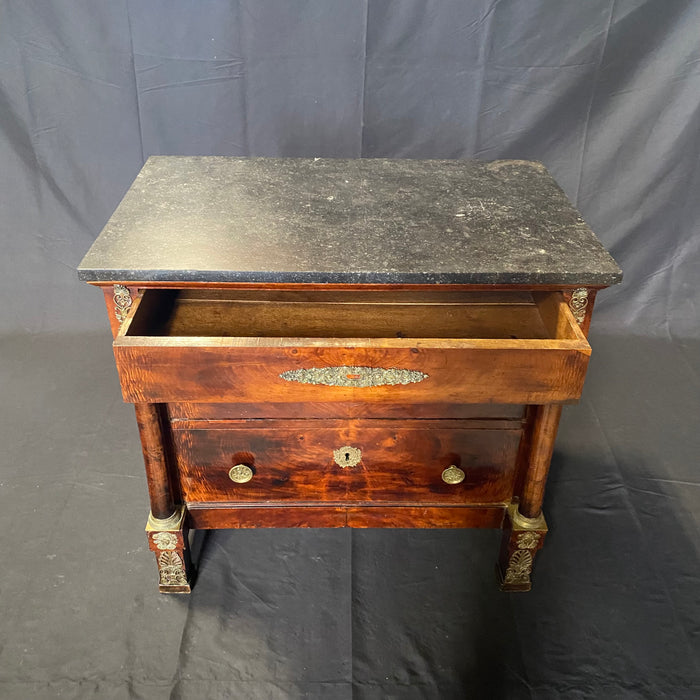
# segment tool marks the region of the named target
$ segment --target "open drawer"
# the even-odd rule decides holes
[[[591,349],[560,292],[343,291],[197,290],[151,289],[136,299],[113,344],[124,398],[131,402],[330,402],[359,401],[373,403],[547,403],[575,401],[580,396]]]

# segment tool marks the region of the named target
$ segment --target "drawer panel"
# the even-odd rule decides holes
[[[518,448],[522,429],[465,429],[458,421],[243,421],[222,429],[193,429],[172,431],[183,499],[188,503],[235,502],[242,503],[384,503],[459,504],[508,502],[512,494]],[[254,473],[248,483],[236,483],[229,478],[229,469],[238,464],[247,465]],[[449,484],[442,480],[442,472],[452,464],[464,471],[463,483]]]
[[[306,300],[254,302],[238,299],[235,293],[199,294],[148,289],[134,304],[113,345],[125,400],[134,402],[345,403],[379,404],[476,403],[534,404],[576,401],[580,395],[591,349],[560,293],[482,295],[464,293],[444,302],[409,295],[372,304],[364,301],[323,301],[320,292]]]

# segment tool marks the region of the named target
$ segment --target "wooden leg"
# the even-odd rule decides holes
[[[164,593],[187,593],[191,592],[192,572],[187,529],[184,525],[185,519],[185,507],[175,505],[170,484],[161,411],[160,406],[153,404],[134,404],[140,433],[149,491],[151,510],[146,528],[148,535],[149,548],[155,553],[159,575],[159,592]]]
[[[561,412],[561,405],[543,405],[538,407],[532,430],[532,436],[527,468],[519,503],[513,503],[509,506],[503,530],[502,544],[497,568],[502,591],[527,591],[531,589],[530,577],[536,552],[542,547],[547,530],[546,522],[542,513],[542,505],[545,487]]]
[[[177,511],[173,498],[170,483],[166,455],[162,413],[159,405],[144,403],[134,405],[140,436],[149,492],[151,512],[152,516],[159,520],[169,520]]]
[[[531,590],[531,575],[534,558],[537,551],[542,547],[547,530],[547,525],[542,514],[535,518],[526,518],[519,513],[517,504],[511,504],[508,508],[497,569],[501,590],[509,592],[526,591]]]
[[[532,431],[532,438],[527,469],[520,499],[519,512],[527,518],[536,518],[541,513],[545,487],[562,409],[561,405],[544,405],[538,406]]]
[[[187,593],[191,592],[192,572],[188,539],[188,529],[184,526],[185,516],[185,507],[183,506],[172,517],[164,520],[158,519],[150,515],[146,528],[150,550],[155,554],[159,575],[159,592],[164,593]]]

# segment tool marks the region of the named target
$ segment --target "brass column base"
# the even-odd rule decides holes
[[[159,575],[159,592],[164,593],[191,593],[192,569],[189,550],[188,531],[184,524],[186,511],[185,506],[181,506],[172,516],[166,519],[158,519],[149,514],[146,530],[150,549],[155,554]]]
[[[529,591],[531,587],[531,575],[535,554],[542,546],[548,529],[544,517],[541,513],[537,518],[528,518],[519,513],[518,504],[513,503],[509,505],[503,529],[503,535],[500,555],[496,568],[501,590],[507,592]]]

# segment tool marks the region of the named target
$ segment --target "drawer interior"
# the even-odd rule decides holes
[[[567,312],[560,293],[500,292],[433,292],[399,291],[393,292],[345,291],[158,290],[145,291],[124,334],[129,336],[184,337],[341,338],[411,338],[550,339],[578,337],[570,320],[563,317]]]

